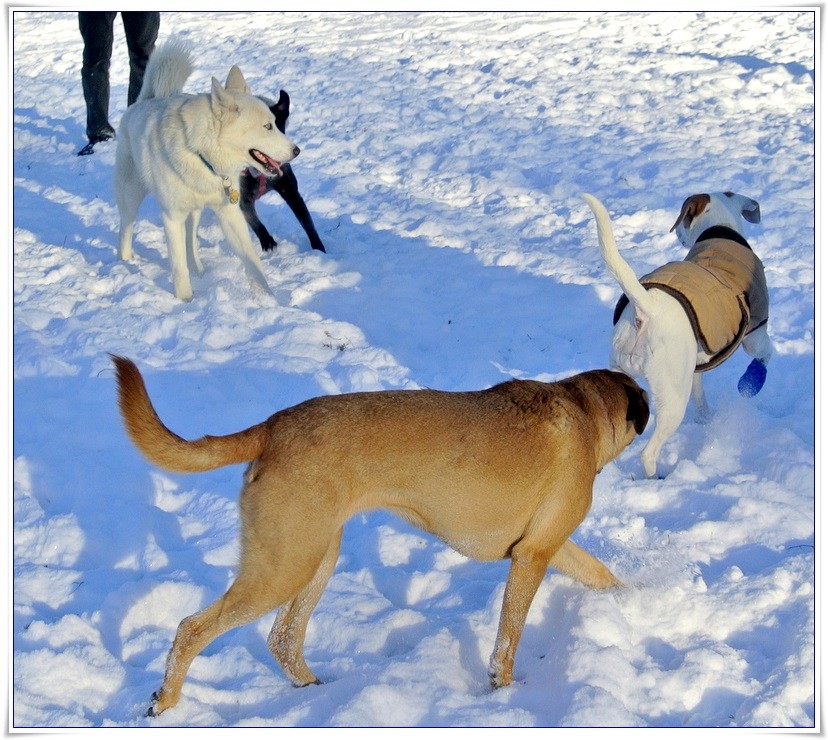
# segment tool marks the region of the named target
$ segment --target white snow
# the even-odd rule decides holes
[[[815,87],[816,13],[796,8],[734,12],[358,13],[163,13],[161,38],[178,33],[197,47],[197,68],[186,89],[200,92],[238,63],[255,93],[292,95],[289,132],[302,149],[294,170],[329,254],[313,253],[299,225],[275,193],[259,202],[259,214],[280,245],[262,260],[274,297],[254,292],[210,214],[201,229],[205,275],[194,279],[195,299],[187,305],[173,298],[158,204],[146,201],[136,231],[136,261],[124,264],[116,255],[118,219],[112,188],[114,143],[79,159],[86,119],[80,81],[81,41],[74,12],[17,10],[10,17],[13,168],[13,584],[10,728],[205,726],[452,726],[813,727],[819,724],[815,613]],[[762,393],[747,401],[735,389],[749,358],[741,353],[705,377],[715,416],[706,426],[687,419],[665,448],[657,481],[644,479],[638,456],[649,431],[597,477],[593,509],[574,536],[627,583],[623,590],[593,593],[551,569],[535,598],[517,655],[514,685],[491,692],[486,677],[508,564],[472,562],[383,511],[357,517],[347,526],[338,568],[309,625],[305,654],[324,684],[295,690],[266,649],[268,618],[219,638],[193,662],[180,703],[157,719],[144,717],[179,620],[221,595],[234,575],[240,467],[189,477],[150,467],[127,441],[117,411],[108,352],[132,357],[141,367],[161,417],[182,437],[232,432],[314,395],[391,388],[483,389],[510,376],[550,380],[607,364],[612,311],[620,291],[603,266],[582,191],[597,194],[613,214],[618,242],[639,275],[684,252],[669,229],[685,196],[708,190],[737,190],[760,201],[763,222],[746,230],[767,271],[775,355]],[[119,20],[112,70],[112,123],[117,125],[125,104],[128,70]]]

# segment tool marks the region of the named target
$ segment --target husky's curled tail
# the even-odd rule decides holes
[[[137,101],[167,97],[181,93],[185,83],[194,70],[190,46],[182,40],[177,38],[171,38],[154,50],[150,56],[145,72],[143,83]]]

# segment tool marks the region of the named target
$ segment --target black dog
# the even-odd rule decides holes
[[[277,243],[259,219],[255,209],[255,201],[270,190],[274,190],[283,198],[302,226],[309,238],[312,248],[324,252],[325,248],[317,232],[305,203],[298,190],[298,182],[289,164],[282,164],[282,176],[269,176],[257,172],[253,173],[248,169],[244,170],[240,179],[240,208],[248,224],[258,237],[263,250],[268,251],[276,247]],[[275,116],[277,128],[284,134],[289,112],[290,100],[287,93],[281,89],[278,103],[272,104],[272,101],[265,101]]]

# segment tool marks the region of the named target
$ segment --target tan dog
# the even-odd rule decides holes
[[[217,636],[282,606],[267,643],[288,678],[297,686],[318,682],[302,656],[307,621],[336,565],[343,525],[357,512],[383,508],[436,535],[464,555],[480,560],[511,559],[496,642],[489,669],[491,685],[497,688],[511,683],[514,657],[529,607],[549,565],[595,589],[620,584],[605,566],[568,539],[589,512],[595,475],[645,429],[650,414],[646,394],[628,375],[608,370],[590,371],[556,383],[512,380],[479,392],[399,391],[360,393],[316,398],[276,413],[267,420],[236,434],[187,441],[170,432],[157,417],[137,367],[130,360],[115,357],[120,406],[130,438],[152,463],[177,473],[202,471],[249,461],[240,498],[241,554],[238,575],[226,594],[212,605],[182,621],[169,654],[162,689],[154,695],[149,714],[154,716],[177,703],[186,673],[194,657]]]

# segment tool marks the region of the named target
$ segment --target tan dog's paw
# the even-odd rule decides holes
[[[512,679],[506,680],[502,677],[497,676],[490,673],[489,676],[489,682],[492,689],[495,690],[506,687],[512,683]]]
[[[501,661],[496,658],[494,653],[491,658],[488,673],[489,683],[493,690],[506,687],[513,682],[512,668],[504,666]]]
[[[146,713],[146,717],[157,717],[164,711],[174,705],[176,701],[169,698],[163,688],[151,695],[151,704]]]

